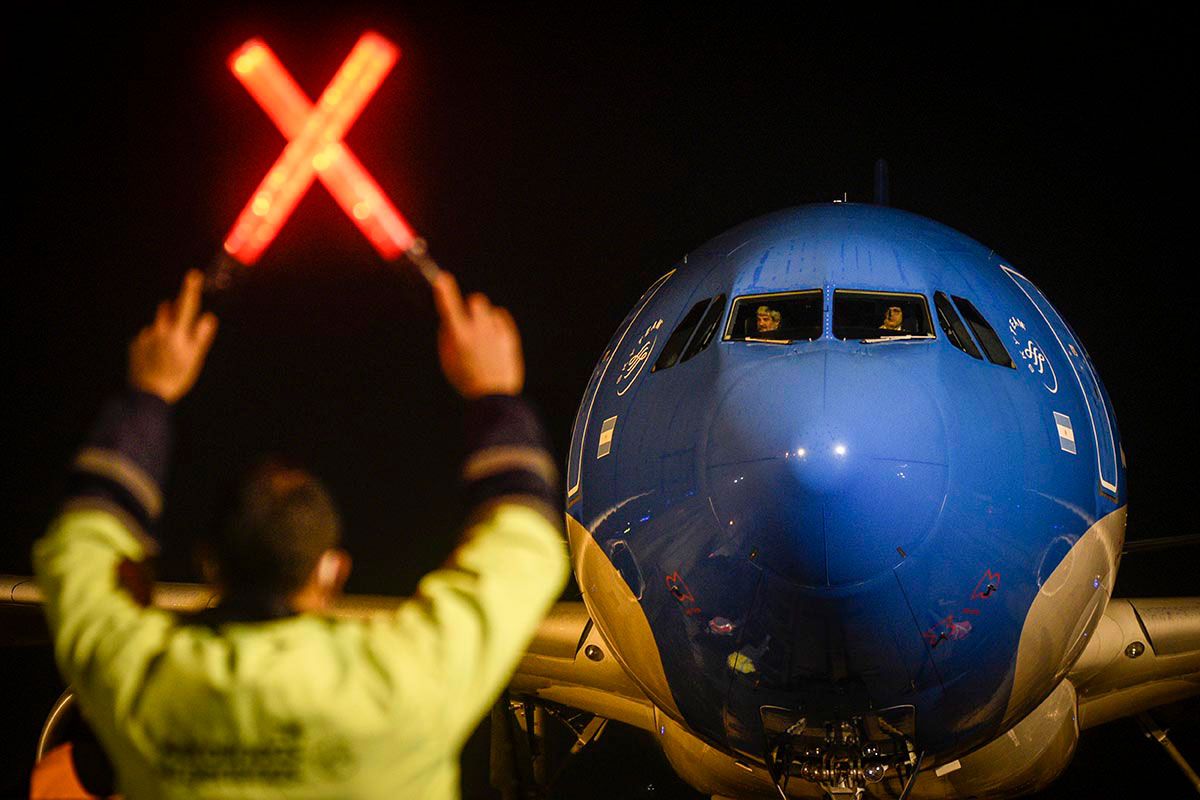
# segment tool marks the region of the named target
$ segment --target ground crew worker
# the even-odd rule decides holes
[[[467,456],[463,470],[471,506],[465,533],[443,567],[427,575],[397,612],[367,621],[336,621],[319,616],[346,579],[350,561],[337,547],[339,523],[326,493],[311,475],[273,463],[254,473],[225,532],[215,538],[210,557],[224,598],[218,610],[194,621],[139,604],[126,589],[129,562],[142,562],[155,548],[147,532],[163,506],[160,491],[168,461],[171,406],[190,391],[218,327],[213,315],[199,313],[202,275],[192,271],[175,301],[161,304],[155,321],[136,336],[129,352],[129,391],[109,403],[74,465],[74,492],[33,553],[60,670],[76,691],[82,709],[115,766],[117,789],[127,797],[221,797],[449,798],[459,796],[459,750],[507,681],[544,612],[560,592],[568,575],[554,468],[537,418],[519,396],[525,378],[518,333],[511,316],[477,293],[464,301],[452,276],[443,272],[432,287],[440,320],[439,355],[445,376],[466,399]]]

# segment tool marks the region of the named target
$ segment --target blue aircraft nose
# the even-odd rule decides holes
[[[947,471],[945,428],[938,407],[913,360],[920,358],[920,352],[896,352],[894,348],[915,346],[891,344],[863,351],[784,352],[777,356],[753,359],[731,370],[711,423],[705,460],[710,496],[722,526],[758,551],[758,563],[806,587],[837,587],[867,581],[905,558],[930,531],[945,498]]]

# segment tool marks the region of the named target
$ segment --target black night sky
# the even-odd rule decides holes
[[[788,13],[608,6],[589,12],[552,6],[306,3],[77,8],[49,3],[6,29],[7,114],[6,337],[5,535],[0,536],[0,572],[27,573],[29,547],[51,517],[63,487],[63,468],[105,396],[121,384],[127,342],[188,267],[208,265],[233,220],[286,142],[228,71],[224,58],[251,35],[265,38],[311,97],[319,93],[362,31],[374,28],[401,46],[401,58],[346,141],[459,281],[510,307],[524,333],[530,395],[542,410],[560,457],[592,366],[615,328],[645,288],[690,249],[740,222],[783,207],[842,198],[870,202],[874,160],[889,160],[892,205],[937,219],[996,249],[1040,286],[1085,342],[1114,402],[1129,466],[1131,540],[1193,532],[1184,509],[1195,469],[1179,452],[1195,441],[1186,384],[1196,365],[1194,304],[1187,300],[1196,175],[1191,112],[1196,83],[1193,28],[1143,3],[1052,12],[1036,7],[991,13],[946,5],[910,12],[795,4]],[[197,389],[180,405],[160,578],[193,580],[189,550],[231,477],[264,452],[288,454],[323,477],[340,503],[357,567],[350,591],[403,594],[450,549],[457,520],[458,403],[437,370],[429,293],[418,277],[390,272],[321,186],[313,186],[261,262],[220,309],[222,328]],[[1102,792],[1116,780],[1182,794],[1188,788],[1164,754],[1127,720],[1084,734],[1076,762],[1044,798]],[[612,733],[565,771],[556,797],[691,797],[649,743],[628,731]],[[0,677],[21,700],[10,706],[0,797],[21,792],[40,722],[59,689],[45,648],[6,648]],[[1197,594],[1195,548],[1126,559],[1117,592],[1127,595]],[[464,755],[464,796],[487,798],[487,739],[477,735]],[[1196,747],[1195,704],[1175,714],[1181,746]]]

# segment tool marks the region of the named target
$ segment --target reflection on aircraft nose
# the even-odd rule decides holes
[[[836,353],[815,354],[763,361],[746,370],[722,397],[710,431],[707,458],[708,486],[716,512],[730,533],[746,537],[761,554],[759,562],[808,587],[842,586],[867,580],[902,561],[930,530],[944,501],[947,472],[944,429],[939,411],[923,385],[890,361]]]

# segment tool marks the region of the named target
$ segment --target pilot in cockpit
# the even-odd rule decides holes
[[[780,328],[781,322],[781,312],[764,305],[757,307],[756,316],[757,333],[762,334],[776,332]],[[776,338],[771,336],[762,338]]]
[[[883,320],[879,327],[879,330],[899,333],[903,332],[903,310],[898,306],[889,306],[886,310]]]

